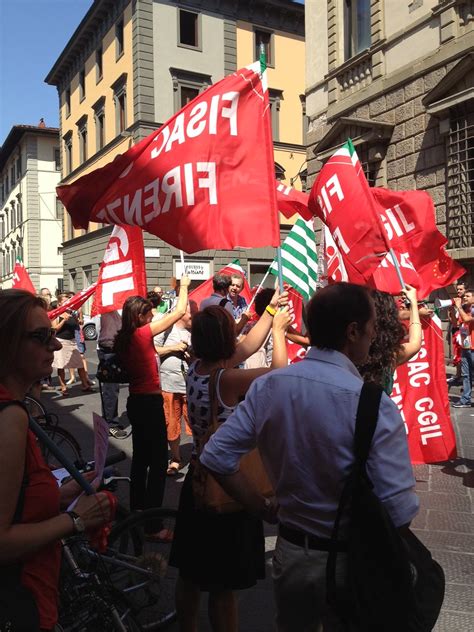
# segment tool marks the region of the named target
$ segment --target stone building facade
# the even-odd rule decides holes
[[[301,188],[306,154],[304,139],[304,7],[289,0],[263,0],[236,2],[229,0],[95,0],[46,78],[46,82],[57,87],[60,107],[60,127],[62,158],[62,184],[70,184],[86,173],[104,165],[155,129],[209,85],[256,59],[259,43],[263,40],[268,56],[268,75],[272,112],[276,172],[282,181]],[[66,212],[64,226],[64,278],[67,289],[78,290],[96,278],[111,227],[91,224],[88,232],[74,229]],[[260,280],[274,256],[273,252],[260,249],[228,252],[215,251],[195,253],[189,260],[205,274],[213,272],[234,258],[239,258],[253,284]],[[166,288],[171,277],[176,276],[179,252],[158,239],[145,233],[145,251],[149,286],[159,283]],[[282,235],[289,229],[287,220],[282,217]],[[193,284],[199,284],[205,278],[196,274]]]
[[[315,0],[306,0],[307,57],[306,86],[306,108],[309,119],[308,146],[308,180],[312,182],[326,159],[349,137],[353,140],[370,184],[397,190],[420,189],[428,191],[434,201],[438,226],[447,235],[449,252],[468,269],[470,281],[474,281],[474,3],[470,0],[333,0],[322,3]]]

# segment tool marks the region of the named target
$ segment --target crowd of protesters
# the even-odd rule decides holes
[[[255,296],[255,316],[241,295],[244,277],[218,274],[213,278],[213,293],[199,305],[188,299],[189,277],[181,277],[177,298],[165,302],[159,285],[147,295],[127,298],[121,311],[102,315],[98,341],[99,361],[115,355],[130,377],[127,414],[132,430],[130,509],[139,510],[162,506],[167,476],[176,476],[185,465],[179,446],[183,430],[193,438],[192,456],[182,487],[174,534],[158,522],[147,525],[147,538],[172,543],[170,563],[180,571],[175,593],[180,631],[196,632],[201,592],[209,593],[209,618],[214,632],[235,632],[239,629],[236,591],[250,587],[265,576],[263,520],[280,524],[273,565],[278,631],[315,629],[323,622],[325,631],[341,630],[338,614],[326,603],[325,570],[330,536],[343,483],[353,460],[352,439],[358,400],[364,380],[374,382],[384,389],[368,465],[374,488],[398,528],[411,522],[418,507],[403,421],[390,396],[395,368],[412,357],[421,349],[422,333],[416,291],[408,285],[399,304],[390,295],[342,282],[319,290],[306,306],[305,333],[294,330],[286,290],[263,289]],[[51,308],[51,294],[43,287],[40,298],[16,289],[0,292],[0,471],[0,582],[3,587],[14,577],[34,596],[42,631],[55,629],[60,539],[75,532],[77,515],[88,530],[109,520],[108,499],[100,494],[80,500],[71,516],[63,511],[78,491],[75,483],[58,489],[35,444],[22,401],[32,384],[41,381],[49,389],[52,368],[56,368],[62,395],[68,395],[65,368],[77,370],[84,393],[92,389],[80,345],[81,313],[67,311],[50,323],[46,310]],[[198,462],[241,504],[241,510],[223,515],[210,512],[199,503],[193,483]],[[275,492],[272,499],[258,495],[239,470],[240,457],[257,446]],[[102,411],[115,438],[128,436],[118,423],[118,384],[101,384]],[[288,367],[287,337],[309,347],[305,359]],[[455,302],[457,326],[471,331],[472,319],[460,296]],[[465,401],[473,364],[465,361]],[[211,436],[209,429],[216,418],[220,429]],[[343,575],[345,561],[342,555],[338,572]],[[60,293],[58,306],[69,297]]]

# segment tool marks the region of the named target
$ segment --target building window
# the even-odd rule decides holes
[[[79,146],[79,158],[81,164],[87,160],[88,156],[88,140],[87,119],[87,115],[83,115],[77,122],[76,125],[78,130]]]
[[[369,148],[367,144],[357,145],[356,150],[357,154],[366,178],[370,187],[375,187],[376,185],[378,169],[379,165],[379,161],[369,160]]]
[[[450,128],[447,143],[447,235],[450,248],[465,248],[474,246],[474,114],[473,101],[469,100],[450,110]]]
[[[255,30],[255,49],[254,56],[256,61],[260,59],[261,45],[263,44],[265,55],[266,62],[267,66],[273,67],[275,62],[274,57],[274,40],[273,33],[269,32],[270,31]]]
[[[200,48],[200,18],[199,14],[185,10],[180,9],[178,10],[179,18],[178,41],[179,45],[194,48]]]
[[[6,189],[6,194],[7,196],[10,190],[9,179],[8,174],[7,172],[5,177]]]
[[[18,180],[21,178],[22,174],[22,162],[21,155],[19,155],[16,162],[17,180]]]
[[[170,68],[170,70],[172,77],[174,96],[174,110],[178,111],[188,103],[195,98],[204,90],[211,85],[211,76],[194,73],[190,73],[182,70]]]
[[[65,169],[67,175],[72,171],[72,132],[68,132],[63,138],[64,142],[65,164]]]
[[[1,218],[0,219],[0,239],[3,241],[5,237],[5,230],[4,221],[3,217]]]
[[[274,279],[270,279],[271,275],[267,275],[268,269],[272,262],[258,261],[260,262],[249,262],[249,273],[248,277],[249,283],[251,287],[256,287],[264,280],[263,286],[261,287],[268,288],[273,287]]]
[[[94,118],[96,130],[96,150],[98,151],[104,147],[105,143],[105,97],[101,97],[93,106],[94,114]]]
[[[349,59],[364,50],[369,48],[371,44],[371,27],[370,0],[344,0],[344,44],[345,60]]]
[[[96,83],[97,83],[102,79],[103,75],[103,51],[102,47],[99,47],[96,51]]]
[[[85,85],[85,70],[81,70],[79,74],[79,100],[81,101],[85,99],[86,90]]]
[[[58,220],[63,220],[64,208],[59,198],[56,198],[56,219]]]
[[[23,212],[22,201],[22,197],[20,192],[17,196],[17,220],[19,225],[21,225],[23,221],[23,215],[22,210]]]
[[[285,170],[280,164],[275,162],[274,166],[275,168],[275,179],[279,181],[285,180],[286,177]]]
[[[61,159],[60,152],[59,148],[55,148],[54,151],[54,155],[55,169],[58,171],[60,171],[61,167]]]
[[[116,130],[116,135],[117,135],[124,131],[127,126],[127,115],[126,82],[127,74],[123,73],[115,83],[111,86],[114,94],[114,95]]]
[[[13,187],[16,181],[16,174],[15,165],[12,165],[10,169],[10,173],[11,185]]]
[[[116,58],[120,57],[124,51],[124,22],[122,18],[116,25],[116,38],[115,36],[116,44]]]
[[[281,101],[283,98],[283,92],[279,90],[275,90],[269,89],[269,98],[271,114],[272,128],[273,141],[280,141],[279,128],[279,114]]]
[[[68,87],[65,91],[65,95],[64,100],[65,104],[66,116],[67,118],[70,114],[71,110],[71,91]]]

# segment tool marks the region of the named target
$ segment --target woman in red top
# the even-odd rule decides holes
[[[158,360],[153,341],[153,337],[166,330],[185,315],[187,307],[189,278],[185,275],[181,280],[179,297],[175,310],[153,322],[152,302],[140,296],[129,297],[124,303],[122,315],[122,327],[116,336],[114,348],[129,376],[129,396],[127,402],[127,412],[132,428],[132,441],[133,449],[131,469],[130,502],[130,510],[141,510],[162,505],[165,486],[168,458],[166,426],[159,377]],[[147,531],[159,540],[170,536],[161,529],[161,523],[147,525]]]
[[[76,504],[74,512],[61,513],[81,491],[75,482],[59,487],[43,459],[34,435],[28,428],[28,415],[20,403],[33,384],[52,373],[53,352],[61,348],[47,315],[43,299],[23,290],[5,290],[0,293],[0,565],[0,628],[8,630],[35,632],[53,630],[57,620],[57,591],[61,548],[59,540],[75,533],[78,526],[84,526],[88,531],[110,520],[110,502],[105,494],[83,497]],[[27,628],[16,622],[23,617],[28,619]],[[8,599],[9,590],[12,597]]]

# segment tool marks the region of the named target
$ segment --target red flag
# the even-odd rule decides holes
[[[295,328],[298,332],[302,331],[303,320],[302,316],[303,302],[302,296],[292,287],[288,287],[289,295],[289,305],[290,309],[293,309],[293,319],[290,325]],[[288,364],[292,364],[301,361],[306,355],[306,349],[300,345],[287,339],[286,343],[288,356]]]
[[[249,304],[252,298],[252,292],[245,276],[244,271],[237,262],[233,262],[219,270],[218,274],[223,274],[231,276],[236,273],[240,274],[244,279],[244,286],[242,291],[240,294],[247,302]],[[189,299],[195,302],[199,308],[202,301],[213,293],[212,277],[201,284],[189,293]]]
[[[349,141],[334,154],[322,168],[311,190],[309,202],[309,210],[327,225],[343,258],[349,281],[365,285],[389,249],[371,194],[369,186],[351,141]]]
[[[443,340],[441,322],[435,315],[432,319],[422,317],[423,335],[422,349],[410,361],[397,368],[394,385],[391,397],[399,409],[406,426],[411,459],[414,464],[440,462],[456,458],[456,445],[455,434],[451,423],[444,360]]]
[[[445,249],[447,241],[436,226],[433,202],[429,194],[423,191],[392,191],[380,188],[374,188],[369,191],[374,197],[387,239],[397,258],[404,281],[415,287],[420,298],[426,297],[434,290],[448,285],[465,274],[465,269],[449,257]],[[391,255],[387,254],[382,260],[367,284],[379,290],[398,295],[401,288]],[[333,281],[349,280],[342,256],[330,234],[325,230],[325,242],[328,278]]]
[[[313,216],[308,207],[309,195],[286,185],[276,180],[277,202],[278,210],[288,219],[297,213],[307,221],[311,220]]]
[[[430,196],[426,191],[393,191],[374,187],[371,191],[377,204],[389,243],[395,252],[404,281],[415,287],[420,298],[427,297],[432,291],[449,285],[465,274],[466,270],[449,256],[445,249],[448,240],[436,227],[434,204]],[[391,257],[387,256],[380,264],[369,283],[380,290],[395,294],[400,293],[400,284]]]
[[[52,321],[68,309],[75,311],[79,309],[87,300],[91,296],[93,295],[97,288],[97,281],[88,287],[83,289],[70,298],[61,305],[48,313],[48,316]]]
[[[35,288],[23,263],[20,259],[17,259],[15,265],[13,272],[13,278],[12,288],[16,289],[20,289],[28,291],[33,294],[37,294]]]
[[[277,211],[269,102],[265,74],[261,80],[258,62],[250,67],[242,69],[211,86],[188,104],[155,132],[108,165],[82,177],[72,184],[58,187],[58,196],[70,213],[75,227],[87,227],[89,221],[117,224],[138,225],[172,245],[188,253],[214,248],[232,249],[238,246],[251,247],[276,246],[280,243],[279,224]]]
[[[97,292],[94,297],[91,314],[93,316],[121,309],[125,300],[130,296],[138,295],[145,296],[147,292],[145,262],[144,257],[143,232],[140,228],[129,226],[115,226],[105,251],[104,258],[99,270]]]

